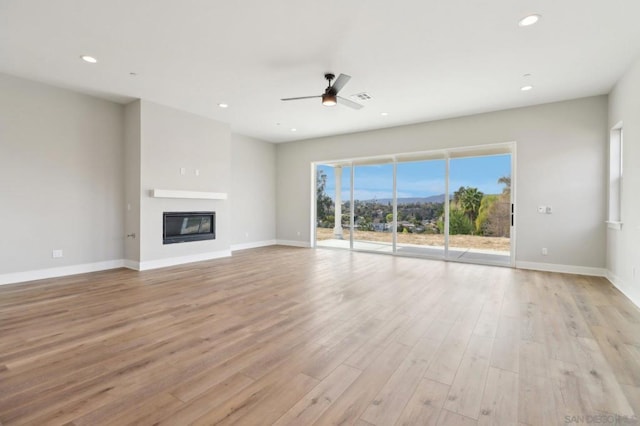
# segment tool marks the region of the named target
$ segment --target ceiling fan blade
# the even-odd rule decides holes
[[[335,94],[339,94],[338,93],[348,82],[351,78],[351,76],[344,74],[340,74],[332,86],[333,89]]]
[[[280,100],[282,101],[301,100],[304,99],[319,98],[323,96],[321,95],[317,95],[315,96],[296,97],[290,98],[284,98]]]
[[[359,104],[348,99],[344,98],[340,96],[337,96],[339,105],[343,105],[354,109],[359,109],[363,108],[363,105]]]

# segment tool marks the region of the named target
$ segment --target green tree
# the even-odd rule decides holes
[[[482,199],[479,210],[478,215],[475,221],[476,233],[478,234],[487,235],[486,231],[486,225],[489,218],[490,213],[494,205],[498,198],[498,195],[485,195]]]
[[[511,176],[502,176],[496,182],[505,185],[501,194],[495,195],[486,195],[482,200],[478,216],[475,221],[476,227],[476,231],[486,236],[505,237],[509,237],[510,233],[510,210]]]
[[[463,193],[465,192],[466,188],[467,187],[461,186],[458,190],[453,193],[453,202],[457,204],[459,203]]]
[[[511,213],[511,176],[503,176],[498,179],[498,183],[505,185],[501,194],[496,196],[495,200],[486,209],[486,219],[481,225],[481,230],[483,235],[501,237],[510,237]]]
[[[466,187],[460,196],[459,200],[459,204],[472,223],[474,223],[477,217],[484,194],[476,188],[472,187]]]
[[[316,218],[319,223],[325,221],[327,216],[332,213],[334,204],[332,199],[326,194],[326,190],[327,176],[322,170],[318,170],[317,173],[316,180],[317,192],[316,196],[317,210],[317,214]]]
[[[449,235],[469,235],[473,234],[475,227],[473,223],[465,213],[463,210],[454,205],[450,207],[449,224]],[[444,220],[441,218],[437,223],[438,228],[442,234],[444,232]]]
[[[325,216],[325,222],[323,223],[324,227],[329,228],[333,228],[335,225],[335,216],[332,214],[330,214]]]
[[[370,218],[368,217],[362,216],[364,217],[359,217],[357,221],[358,229],[362,231],[374,231],[374,227],[372,222]]]

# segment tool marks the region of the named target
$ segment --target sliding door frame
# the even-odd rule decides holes
[[[510,237],[510,258],[508,266],[515,267],[516,249],[516,169],[516,154],[517,146],[516,142],[501,143],[406,153],[334,160],[311,162],[311,247],[317,247],[316,186],[317,166],[322,165],[339,165],[343,167],[350,167],[350,217],[349,250],[356,251],[370,252],[372,251],[354,248],[354,242],[355,210],[354,205],[355,167],[359,165],[372,164],[393,164],[392,201],[393,220],[392,227],[392,255],[408,256],[397,252],[397,167],[399,163],[412,161],[437,160],[445,160],[445,174],[444,178],[445,188],[444,213],[444,256],[417,256],[421,258],[468,263],[493,264],[489,262],[449,259],[449,229],[450,197],[446,195],[450,193],[450,159],[455,158],[511,154],[511,170],[510,207],[511,214]],[[341,191],[341,188],[335,189]]]

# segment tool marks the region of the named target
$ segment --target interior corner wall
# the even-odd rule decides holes
[[[516,263],[542,265],[558,265],[605,272],[605,240],[607,129],[607,95],[574,100],[365,132],[277,144],[277,239],[305,245],[311,242],[311,162],[480,145],[515,141],[517,145],[516,168]],[[541,215],[537,213],[537,205],[553,206],[553,215]],[[541,247],[548,247],[548,255],[542,255]]]
[[[638,306],[640,306],[640,129],[640,58],[638,58],[616,84],[610,95],[609,110],[609,129],[621,122],[623,123],[623,177],[621,197],[621,219],[623,224],[621,230],[607,229],[607,268],[610,280]]]
[[[98,268],[105,262],[121,261],[123,257],[123,215],[115,212],[122,212],[124,202],[123,149],[124,111],[121,105],[70,91],[27,80],[0,74],[0,180],[1,214],[3,226],[0,248],[0,278],[13,273],[14,282],[41,276],[28,273],[46,270],[69,271],[70,266],[85,265],[85,270]],[[52,250],[63,250],[63,258],[52,258]]]
[[[230,209],[228,200],[153,198],[150,192],[155,189],[161,189],[228,193],[230,189],[231,159],[229,126],[211,119],[143,100],[141,104],[140,197],[140,268],[145,269],[230,255]],[[181,244],[163,244],[163,211],[216,211],[216,240],[197,241]]]
[[[231,185],[230,202],[233,218],[231,222],[231,248],[235,250],[274,244],[276,237],[276,171],[275,167],[276,159],[276,149],[274,144],[245,136],[231,133]]]
[[[135,269],[139,268],[140,256],[140,211],[141,189],[141,101],[137,100],[125,106],[125,136],[124,140],[125,148],[124,163],[125,173],[125,208],[123,213],[125,217],[124,230],[126,237],[124,241],[124,253],[127,266]]]

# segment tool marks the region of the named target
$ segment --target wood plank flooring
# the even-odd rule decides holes
[[[196,425],[527,425],[605,423],[640,424],[640,311],[604,279],[342,251],[298,249],[279,246],[235,252],[234,257],[146,272],[116,270],[0,287],[0,425],[125,425],[129,424]]]

